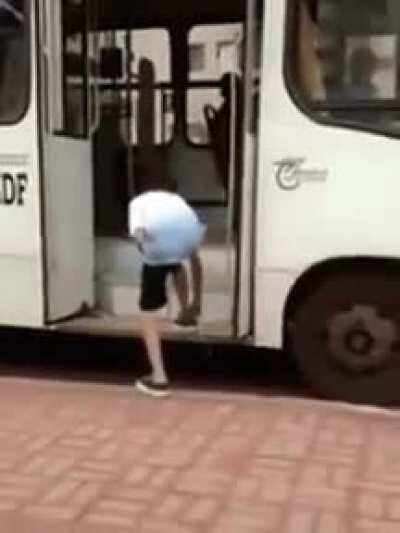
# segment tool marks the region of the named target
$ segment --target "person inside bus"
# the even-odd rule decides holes
[[[318,25],[318,3],[314,0],[304,0],[300,3],[299,10],[299,25],[297,53],[298,75],[303,90],[311,101],[325,101],[327,96],[326,89],[323,77],[322,65],[318,53],[319,32]]]
[[[345,91],[346,98],[353,100],[369,100],[378,98],[378,90],[373,81],[373,77],[378,65],[378,61],[375,55],[371,49],[367,47],[360,47],[353,51],[350,58],[350,82]]]
[[[217,171],[226,194],[229,200],[230,178],[231,165],[233,165],[234,178],[233,181],[234,192],[233,201],[233,227],[235,231],[238,229],[239,211],[239,202],[241,191],[242,143],[243,93],[243,82],[240,76],[236,73],[228,72],[223,75],[220,82],[223,101],[222,105],[217,110],[212,106],[207,104],[204,108],[204,112],[209,133],[211,144],[214,154]],[[234,132],[233,153],[231,153],[232,139],[232,134]],[[232,126],[234,127],[234,131],[232,132]]]
[[[378,60],[371,49],[365,46],[354,49],[349,57],[348,84],[344,81],[342,76],[335,90],[330,90],[330,97],[341,100],[347,104],[352,109],[335,110],[335,117],[347,120],[360,121],[364,123],[379,122],[383,117],[381,111],[371,108],[370,104],[379,98],[379,91],[373,82],[373,77],[378,65]]]
[[[198,219],[196,214],[178,194],[169,191],[153,190],[138,195],[131,202],[129,208],[129,231],[143,257],[141,284],[140,306],[142,317],[141,331],[152,371],[151,376],[138,379],[135,387],[140,391],[158,397],[168,396],[169,392],[168,380],[163,362],[161,338],[161,323],[156,313],[167,304],[167,277],[172,274],[177,295],[181,305],[181,313],[190,309],[194,312],[200,311],[201,279],[201,264],[198,251],[205,234],[205,227]],[[188,286],[183,261],[189,259],[197,277],[194,281],[194,299],[191,307],[188,302]]]

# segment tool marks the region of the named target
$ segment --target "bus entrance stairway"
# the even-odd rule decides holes
[[[97,306],[108,320],[109,325],[127,323],[139,314],[140,279],[142,259],[132,240],[120,238],[98,238],[96,242],[96,284]],[[234,274],[231,270],[234,257],[234,250],[233,246],[229,248],[219,240],[213,239],[205,242],[200,251],[204,271],[203,286],[203,303],[200,329],[226,332],[232,321],[233,296],[234,292],[233,285]],[[170,280],[168,287],[169,302],[166,308],[162,313],[165,317],[167,325],[178,315],[179,309],[177,299]]]

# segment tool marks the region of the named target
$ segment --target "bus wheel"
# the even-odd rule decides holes
[[[292,325],[288,329],[288,345],[296,359],[300,370],[313,388],[325,397],[354,402],[380,404],[400,403],[400,276],[379,268],[372,271],[359,271],[327,276],[320,281],[296,307],[288,321]]]

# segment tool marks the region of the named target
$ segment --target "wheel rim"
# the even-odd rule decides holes
[[[396,342],[396,324],[394,319],[384,317],[375,306],[355,305],[350,310],[335,313],[327,322],[327,340],[330,357],[333,363],[352,373],[357,374],[381,370],[386,367],[394,356],[394,346]]]

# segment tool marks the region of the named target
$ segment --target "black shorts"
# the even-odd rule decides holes
[[[168,274],[177,272],[181,268],[181,264],[161,265],[155,266],[144,264],[142,269],[141,282],[141,293],[139,306],[142,311],[155,311],[165,306],[167,302],[167,296],[166,281]]]

